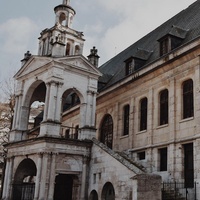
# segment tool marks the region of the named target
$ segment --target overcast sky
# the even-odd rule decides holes
[[[76,11],[76,15],[73,22],[73,28],[79,31],[83,31],[85,36],[84,56],[90,55],[89,54],[90,49],[95,45],[98,50],[101,64],[117,54],[170,18],[196,1],[194,0],[112,0],[71,0],[71,5]],[[32,54],[37,54],[38,40],[40,33],[43,29],[53,27],[55,20],[54,7],[62,3],[62,0],[1,0],[0,11],[0,84],[6,78],[13,75],[21,66],[20,60],[23,58],[25,52],[29,49]]]

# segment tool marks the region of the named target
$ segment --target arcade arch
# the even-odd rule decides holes
[[[98,200],[98,192],[97,194],[96,190],[92,190],[89,197],[89,200]]]
[[[37,173],[37,169],[35,164],[34,161],[28,158],[26,159],[25,159],[19,164],[15,173],[13,185],[12,198],[13,200],[28,199],[32,199],[34,198],[35,182],[35,178]]]
[[[63,136],[68,139],[68,138],[73,139],[78,139],[78,132],[80,121],[80,112],[81,110],[79,105],[81,104],[81,98],[83,101],[83,98],[79,91],[74,91],[73,89],[69,89],[65,91],[62,96],[62,121],[61,119],[63,131]]]
[[[102,200],[115,200],[115,191],[113,186],[112,183],[108,182],[103,186],[102,194],[101,199]]]

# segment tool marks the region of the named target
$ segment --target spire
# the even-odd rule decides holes
[[[63,0],[63,4],[66,5],[70,5],[70,0]]]
[[[97,53],[98,53],[98,49],[97,51],[96,47],[92,47],[94,48],[90,50],[90,54],[91,55],[87,56],[90,63],[94,65],[96,67],[98,67],[99,59],[100,58]]]

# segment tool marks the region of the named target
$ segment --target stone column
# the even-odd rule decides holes
[[[28,128],[28,121],[29,117],[28,119],[29,113],[29,107],[23,106],[21,106],[21,113],[20,117],[19,130],[27,130]]]
[[[148,145],[152,145],[153,143],[154,123],[153,124],[154,120],[154,90],[155,89],[151,88],[149,90],[149,95],[147,109],[148,107],[147,116],[147,129],[149,133],[148,134]]]
[[[96,94],[94,91],[92,94],[92,106],[91,121],[91,126],[95,127],[95,123],[96,113]]]
[[[43,200],[45,199],[46,189],[46,185],[47,173],[48,165],[47,167],[48,161],[48,153],[44,153],[43,155],[42,164],[41,177],[40,184],[39,199],[39,200]]]
[[[84,125],[91,126],[91,121],[92,115],[91,117],[92,111],[92,91],[88,91],[87,94],[87,100],[86,113],[86,117],[85,121],[86,119],[86,124]]]
[[[37,155],[40,157],[38,157],[37,166],[37,172],[35,186],[34,200],[38,200],[39,195],[40,183],[41,177],[42,163],[42,154]]]
[[[81,128],[86,125],[86,108],[87,104],[86,103],[82,103],[80,106],[80,121],[79,125],[80,123],[80,128]]]
[[[168,118],[169,124],[169,130],[170,128],[169,135],[169,141],[173,142],[172,144],[170,144],[168,149],[169,155],[169,168],[168,170],[170,174],[171,179],[174,179],[175,177],[175,169],[177,160],[176,159],[176,145],[174,142],[175,142],[176,138],[176,103],[175,105],[176,94],[175,79],[173,78],[170,79],[169,97],[169,120]]]
[[[129,119],[130,126],[129,124],[130,128],[130,134],[131,138],[130,136],[131,139],[129,141],[129,148],[133,148],[134,146],[134,132],[135,134],[134,129],[134,108],[135,98],[133,97],[131,97],[130,106],[130,121]]]
[[[18,106],[17,111],[16,124],[16,128],[19,129],[20,127],[19,128],[20,122],[21,109],[22,95],[19,95],[18,100]]]
[[[18,111],[19,95],[18,97],[18,94],[15,98],[15,105],[14,112],[15,110],[13,120],[12,129],[15,129],[16,128],[16,124]]]
[[[13,174],[12,173],[13,169],[13,165],[14,157],[11,157],[10,160],[9,169],[8,170],[8,174],[7,178],[8,178],[7,182],[6,197],[7,199],[11,199],[12,186],[11,183],[12,185],[12,180]]]
[[[61,111],[62,107],[61,109],[62,103],[62,89],[61,91],[63,84],[64,83],[59,82],[61,83],[58,83],[57,93],[56,104],[56,108],[55,113],[56,111],[55,116],[55,121],[60,122],[61,120]]]
[[[47,119],[48,112],[49,106],[49,101],[50,87],[50,83],[47,83],[46,86],[47,87],[45,101],[44,113],[43,117],[43,121],[46,121]]]
[[[3,188],[2,199],[6,199],[7,190],[8,186],[8,177],[10,165],[11,161],[10,163],[10,158],[7,158],[6,162],[6,166],[5,175]]]
[[[83,159],[82,173],[82,177],[81,190],[81,196],[80,200],[85,200],[86,198],[86,187],[87,173],[87,159],[89,159],[85,156]]]
[[[48,109],[48,113],[47,118],[48,121],[55,121],[55,113],[56,107],[57,91],[57,83],[53,81],[52,80],[50,87],[49,103],[49,108],[51,109]]]
[[[53,200],[54,194],[55,183],[55,179],[56,173],[55,175],[56,160],[56,155],[54,152],[51,156],[51,161],[50,176],[49,186],[48,193],[48,200]]]

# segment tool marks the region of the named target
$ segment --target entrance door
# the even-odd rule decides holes
[[[73,183],[73,179],[71,175],[61,174],[59,174],[56,178],[55,182],[56,182],[55,186],[54,195],[54,200],[72,200],[72,193]]]
[[[194,166],[193,149],[193,143],[188,144],[184,145],[184,173],[185,183],[185,187],[189,188],[193,188],[194,186]]]

